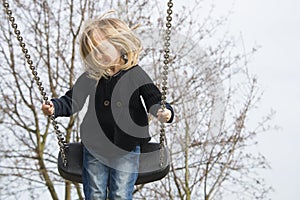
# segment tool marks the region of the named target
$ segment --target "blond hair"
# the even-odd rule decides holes
[[[105,71],[110,67],[118,65],[122,71],[130,68],[137,64],[139,55],[142,49],[141,42],[135,35],[131,29],[122,21],[116,18],[106,18],[105,16],[113,11],[110,11],[96,19],[91,19],[86,21],[83,27],[79,41],[79,46],[80,54],[85,66],[85,69],[89,76],[90,77],[97,80],[108,75]],[[105,40],[109,42],[119,53],[119,59],[123,59],[122,65],[115,63],[110,62],[108,63],[103,63],[98,60],[96,53],[100,51],[105,54],[105,49],[99,49],[99,43],[101,43],[101,40]],[[100,36],[102,39],[98,40]]]

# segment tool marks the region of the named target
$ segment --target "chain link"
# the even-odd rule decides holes
[[[170,58],[170,54],[169,56],[170,50],[170,40],[172,24],[171,25],[172,17],[172,10],[173,4],[172,0],[169,0],[167,6],[168,4],[167,15],[166,20],[167,20],[166,24],[166,28],[164,38],[164,54],[163,69],[162,76],[163,74],[162,81],[162,92],[161,109],[164,111],[166,108],[166,101],[168,77],[168,73]],[[164,165],[164,145],[166,136],[165,135],[165,127],[164,123],[161,123],[160,128],[160,164],[162,168]]]
[[[50,103],[48,98],[41,81],[35,66],[34,67],[33,62],[30,55],[22,36],[17,24],[16,23],[11,10],[9,8],[9,4],[5,1],[3,0],[3,5],[5,9],[5,11],[7,15],[17,39],[19,41],[19,45],[21,48],[27,63],[28,64],[34,79],[42,97],[42,98],[45,102],[45,103],[49,105]],[[63,135],[60,131],[54,116],[50,116],[51,121],[55,131],[57,139],[58,139],[58,143],[61,154],[62,159],[65,166],[67,165],[67,161],[65,151],[67,147],[64,136]]]

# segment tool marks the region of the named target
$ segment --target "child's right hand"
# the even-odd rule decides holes
[[[52,102],[50,101],[49,103],[51,104],[48,105],[44,103],[42,105],[42,110],[44,114],[49,116],[54,114],[54,106]]]

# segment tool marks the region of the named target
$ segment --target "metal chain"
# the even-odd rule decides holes
[[[51,103],[47,100],[49,99],[47,96],[41,81],[37,71],[33,64],[33,61],[32,61],[27,49],[26,46],[25,42],[23,42],[23,38],[21,34],[20,30],[18,30],[18,26],[16,23],[11,10],[9,8],[9,4],[4,0],[3,1],[3,5],[5,9],[7,15],[15,34],[23,53],[26,60],[32,73],[34,79],[42,97],[42,98],[45,102],[45,103],[49,105]],[[66,157],[65,150],[67,147],[63,134],[60,131],[54,116],[52,115],[50,118],[56,134],[58,141],[58,143],[61,154],[62,159],[65,166],[67,165],[67,161]]]
[[[163,69],[162,76],[163,74],[162,88],[162,92],[161,109],[164,111],[166,108],[166,97],[167,91],[168,73],[170,58],[169,54],[170,52],[170,40],[172,24],[171,25],[172,17],[172,9],[173,5],[172,0],[169,0],[167,6],[168,4],[167,15],[166,20],[167,20],[165,33],[164,38],[164,54]],[[165,127],[164,123],[161,123],[160,128],[160,164],[162,168],[164,164],[164,154],[163,149],[165,141]]]
[[[170,59],[169,61],[170,45],[170,39],[172,24],[171,26],[172,16],[172,9],[173,5],[172,0],[169,0],[168,3],[167,15],[166,20],[167,18],[166,29],[164,39],[164,59],[163,63],[164,63],[163,69],[162,93],[161,108],[162,110],[166,109],[166,99],[167,89],[168,73],[169,65]],[[36,69],[33,65],[33,61],[32,61],[22,37],[14,18],[7,2],[3,0],[3,5],[6,11],[6,13],[16,36],[25,58],[26,59],[35,81],[41,94],[44,101],[49,104],[48,98],[45,91],[43,86],[42,88],[42,83]],[[58,140],[58,143],[61,154],[62,159],[65,166],[67,165],[67,161],[65,151],[67,147],[64,136],[60,131],[56,121],[53,115],[50,118],[54,127],[55,132]],[[164,157],[163,149],[165,140],[165,127],[164,123],[161,123],[160,136],[160,151],[161,149],[160,158],[160,162],[161,166],[165,165],[163,161]]]

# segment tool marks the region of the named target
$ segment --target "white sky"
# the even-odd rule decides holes
[[[277,112],[276,113],[273,123],[281,127],[279,131],[270,131],[258,137],[259,144],[258,151],[265,155],[270,162],[272,169],[262,174],[265,178],[268,184],[272,185],[275,190],[271,197],[272,200],[299,200],[300,196],[300,191],[298,188],[300,177],[300,107],[299,103],[300,95],[300,53],[299,49],[300,45],[300,1],[294,0],[235,0],[233,8],[233,14],[230,19],[229,32],[235,36],[243,35],[246,49],[250,49],[254,44],[258,44],[262,46],[249,66],[249,70],[252,74],[256,74],[259,82],[264,92],[263,98],[256,113],[261,117],[273,109]],[[213,0],[216,7],[216,14],[225,13],[232,7],[234,0]],[[177,5],[184,2],[179,0],[173,2]]]
[[[274,200],[280,200],[284,199],[293,200],[298,200],[300,197],[300,191],[298,188],[300,177],[300,120],[299,118],[300,110],[299,100],[300,96],[300,69],[299,65],[300,61],[299,51],[300,41],[300,16],[299,11],[300,5],[300,1],[292,0],[236,0],[235,13],[231,19],[232,32],[242,32],[245,41],[249,48],[254,42],[262,46],[251,65],[249,65],[250,72],[257,74],[262,87],[265,92],[260,107],[262,111],[257,114],[262,114],[266,112],[271,108],[277,112],[274,121],[278,125],[283,129],[276,131],[270,131],[259,138],[259,151],[271,162],[272,170],[264,174],[268,183],[274,187],[275,191],[271,198]]]

